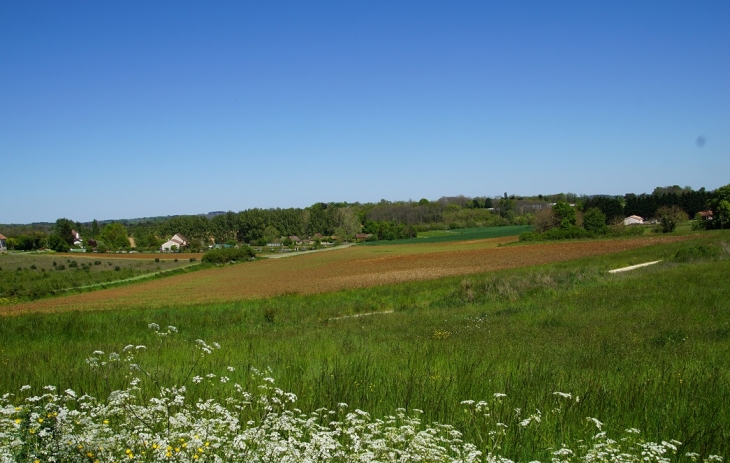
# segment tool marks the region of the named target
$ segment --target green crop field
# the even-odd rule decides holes
[[[530,225],[517,225],[515,226],[489,227],[470,228],[449,230],[435,230],[418,233],[417,238],[413,239],[404,239],[387,241],[367,242],[362,245],[372,246],[402,244],[439,243],[457,241],[474,240],[496,238],[512,236],[517,236],[524,232],[532,230]]]
[[[519,461],[549,461],[564,443],[578,454],[596,439],[598,420],[609,437],[617,440],[627,436],[625,429],[638,429],[640,438],[655,442],[679,440],[676,460],[693,451],[701,459],[730,452],[730,232],[702,233],[684,241],[645,247],[624,252],[534,267],[312,295],[289,295],[224,303],[117,310],[18,315],[0,318],[0,368],[0,390],[18,393],[18,398],[41,393],[44,385],[102,398],[128,384],[129,369],[109,365],[94,369],[85,361],[96,349],[100,359],[131,344],[136,355],[134,362],[165,385],[185,384],[187,402],[210,398],[224,403],[235,383],[254,392],[261,379],[252,378],[251,366],[267,373],[277,386],[298,396],[296,408],[307,414],[323,407],[330,410],[365,410],[374,420],[398,414],[397,409],[420,416],[423,423],[435,421],[455,426],[477,449]],[[267,413],[255,407],[239,413],[240,422],[263,423]],[[193,346],[197,338],[222,346],[201,360]],[[659,264],[623,273],[609,274],[606,269],[659,259]],[[151,323],[176,326],[179,332],[160,337],[147,327]],[[139,384],[141,398],[157,393],[157,384],[146,379]]]

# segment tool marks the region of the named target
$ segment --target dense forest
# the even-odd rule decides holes
[[[190,250],[202,250],[213,244],[230,244],[243,243],[259,245],[286,240],[289,236],[310,237],[318,234],[334,240],[354,240],[358,234],[365,234],[374,240],[388,240],[414,237],[418,231],[493,226],[534,224],[539,218],[539,212],[561,202],[572,204],[579,213],[596,207],[603,213],[607,226],[632,214],[648,219],[655,218],[659,208],[676,206],[692,217],[711,208],[718,219],[706,226],[724,226],[724,205],[730,199],[727,186],[713,191],[675,186],[657,188],[650,194],[627,194],[622,196],[561,194],[530,196],[505,195],[496,198],[459,196],[445,197],[432,201],[424,198],[419,201],[381,201],[377,203],[318,203],[305,208],[248,209],[238,212],[217,212],[201,215],[188,215],[80,223],[64,218],[52,223],[0,225],[0,233],[6,235],[9,249],[28,250],[47,248],[61,250],[75,247],[72,230],[78,232],[86,245],[102,250],[129,249],[133,246],[140,250],[155,250],[174,234],[181,234],[190,241]]]

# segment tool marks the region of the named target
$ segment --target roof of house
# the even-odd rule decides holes
[[[4,235],[0,234],[0,239],[5,240],[7,239]]]
[[[643,218],[637,215],[632,215],[627,218],[630,218],[643,221]]]
[[[180,242],[178,243],[184,244],[182,243],[187,243],[188,241],[185,237],[180,234],[175,234],[171,239],[171,241]]]

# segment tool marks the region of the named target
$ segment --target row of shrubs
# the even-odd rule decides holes
[[[593,231],[589,231],[582,227],[573,225],[565,228],[555,228],[542,232],[536,232],[534,231],[522,233],[519,237],[519,241],[546,241],[572,239],[590,239],[602,236],[638,236],[643,235],[645,231],[644,227],[638,226],[615,226],[607,227],[605,232],[601,233],[597,233]]]
[[[234,248],[214,249],[207,252],[203,255],[202,260],[204,263],[223,264],[230,262],[233,262],[250,260],[256,256],[254,252],[249,246],[242,246],[239,248]]]

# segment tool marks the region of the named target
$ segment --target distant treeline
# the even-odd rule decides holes
[[[664,206],[678,206],[691,217],[707,209],[718,191],[694,190],[688,187],[657,187],[651,194],[627,194],[622,196],[561,194],[530,196],[474,197],[461,196],[443,197],[435,201],[424,199],[417,201],[381,201],[377,203],[318,203],[305,208],[250,209],[238,212],[218,212],[205,215],[190,215],[84,223],[59,218],[58,222],[23,225],[0,225],[0,232],[8,238],[8,246],[12,249],[28,250],[46,247],[56,248],[73,247],[72,229],[80,234],[86,246],[90,242],[103,249],[123,249],[132,246],[127,237],[132,237],[137,249],[155,249],[174,234],[181,234],[190,241],[192,250],[202,249],[213,243],[245,243],[259,245],[280,241],[284,237],[295,236],[305,238],[316,234],[350,241],[359,233],[372,234],[375,239],[399,239],[412,237],[424,230],[532,224],[538,212],[560,201],[575,205],[578,210],[585,211],[594,207],[602,210],[608,224],[629,215],[638,215],[646,219],[655,217],[657,210]]]

